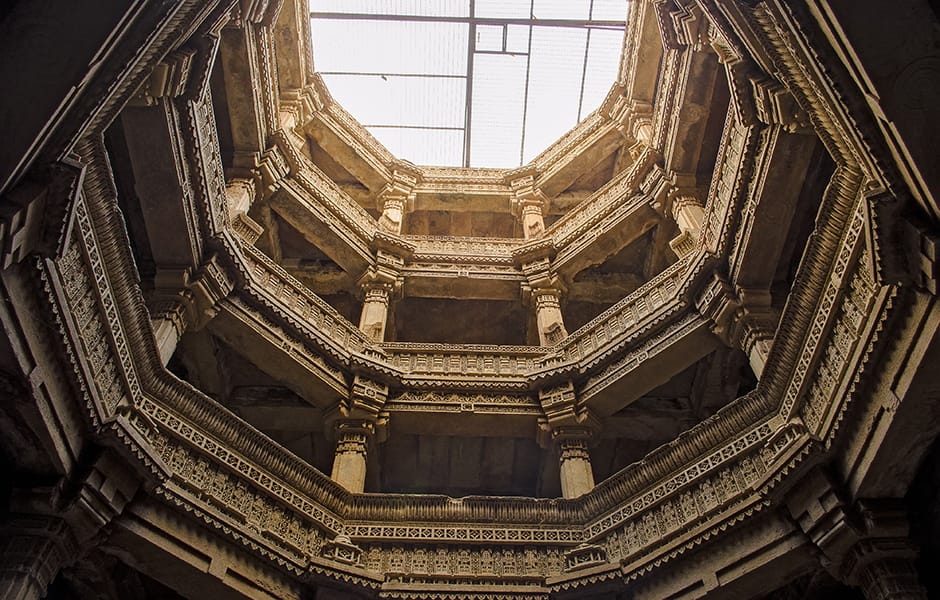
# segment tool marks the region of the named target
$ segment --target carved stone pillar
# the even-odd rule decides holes
[[[253,244],[260,237],[264,230],[262,226],[248,216],[248,212],[255,200],[256,192],[254,180],[250,179],[231,179],[226,186],[226,195],[230,221],[235,232],[248,242]]]
[[[676,194],[672,200],[672,215],[680,231],[680,235],[670,241],[670,246],[680,258],[692,252],[701,232],[704,219],[704,208],[697,198],[689,194]]]
[[[387,323],[390,297],[393,287],[390,283],[378,281],[371,281],[362,284],[363,304],[359,327],[365,333],[373,340],[379,342],[384,340]]]
[[[532,297],[535,305],[537,325],[540,345],[545,346],[553,345],[561,341],[568,335],[563,321],[563,317],[560,306],[560,290],[553,288],[537,288],[532,291]]]
[[[586,428],[561,428],[555,435],[559,458],[559,464],[562,495],[565,499],[576,498],[592,490],[594,486],[594,478],[588,450],[588,440],[591,432]]]
[[[594,478],[588,448],[588,442],[592,436],[600,427],[599,421],[578,400],[577,392],[571,380],[558,385],[541,390],[538,394],[539,402],[545,417],[540,423],[539,443],[544,449],[553,444],[558,455],[562,494],[564,498],[575,498],[594,488]]]
[[[167,299],[157,302],[152,311],[152,324],[156,343],[161,362],[165,366],[175,352],[178,343],[186,328],[185,308],[182,301],[175,301]]]
[[[400,291],[401,285],[400,270],[404,261],[379,249],[377,253],[375,266],[371,267],[360,277],[359,282],[363,303],[359,326],[361,330],[374,341],[379,342],[384,341],[389,315],[390,305],[394,294]]]
[[[510,185],[513,194],[512,201],[512,212],[519,220],[522,226],[524,240],[541,236],[545,229],[543,211],[546,199],[542,192],[536,187],[535,174],[530,172],[511,180]]]
[[[419,172],[400,165],[393,169],[393,180],[381,190],[377,199],[377,208],[382,213],[378,222],[381,229],[389,233],[398,234],[402,232],[404,214],[414,201],[414,189],[419,179]]]
[[[367,420],[340,420],[335,423],[335,432],[337,441],[331,475],[333,480],[351,492],[360,493],[364,491],[367,469],[367,461],[368,447],[375,430],[373,423]]]
[[[884,558],[868,563],[859,574],[858,584],[867,600],[927,600],[928,596],[926,590],[919,580],[917,571],[912,560],[900,558]]]
[[[13,600],[31,600],[45,597],[48,586],[62,567],[68,565],[77,549],[68,527],[62,519],[37,515],[15,515],[0,530],[0,593],[0,597]]]
[[[141,485],[137,475],[116,453],[105,450],[91,462],[77,465],[71,477],[64,477],[56,486],[13,489],[9,497],[9,514],[0,526],[0,598],[29,599],[45,597],[47,587],[61,568],[71,565],[90,545],[98,543],[106,525],[119,515]]]

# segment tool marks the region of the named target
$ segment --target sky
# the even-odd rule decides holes
[[[421,165],[513,168],[528,162],[598,107],[616,80],[628,2],[620,0],[311,0],[314,67],[320,72],[334,98],[396,156]],[[361,15],[352,18],[338,13]],[[582,21],[593,21],[589,28]]]

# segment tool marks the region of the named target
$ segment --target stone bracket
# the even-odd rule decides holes
[[[81,192],[86,169],[77,161],[65,157],[59,162],[52,164],[41,175],[42,181],[25,180],[4,197],[0,211],[0,268],[6,268],[34,252],[49,259],[61,255],[70,236],[73,223],[76,200]]]

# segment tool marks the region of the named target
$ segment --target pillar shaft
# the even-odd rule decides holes
[[[336,429],[337,433],[337,441],[331,475],[333,480],[351,492],[360,493],[364,491],[367,468],[367,449],[371,432],[368,425],[363,423],[348,424],[339,422]]]
[[[402,233],[403,221],[407,199],[407,197],[396,196],[392,196],[384,199],[382,206],[382,213],[379,219],[379,226],[385,231],[391,233],[398,234]]]
[[[174,353],[178,343],[186,328],[185,311],[182,302],[168,301],[161,307],[154,310],[152,321],[155,341],[162,364],[166,365]]]
[[[562,496],[567,499],[576,498],[592,490],[594,486],[593,472],[588,451],[586,439],[563,439],[558,442]]]
[[[373,340],[379,342],[384,340],[388,317],[389,301],[391,286],[386,284],[367,284],[363,285],[364,293],[364,298],[359,327],[365,333]]]
[[[37,600],[45,596],[48,587],[62,567],[68,564],[74,552],[73,543],[67,525],[60,519],[31,515],[12,518],[0,531],[0,597],[12,600]]]
[[[558,290],[548,288],[533,291],[536,314],[536,322],[538,330],[540,345],[545,346],[555,345],[568,335],[564,324],[563,317],[560,307],[560,294]]]
[[[866,565],[860,575],[859,583],[866,600],[927,600],[928,596],[925,588],[921,585],[916,568],[910,559],[893,557],[876,560]]]
[[[544,203],[540,201],[525,201],[521,203],[521,214],[520,218],[523,230],[523,235],[525,239],[531,239],[540,236],[544,231],[544,220],[542,208]]]

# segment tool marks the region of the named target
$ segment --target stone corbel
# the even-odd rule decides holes
[[[265,198],[274,192],[280,187],[283,180],[291,174],[300,171],[304,166],[302,156],[292,144],[290,135],[282,130],[273,133],[274,144],[260,155],[253,166],[245,171],[244,167],[238,172],[230,173],[233,175],[249,177],[255,175],[260,179],[260,185],[257,191],[261,198]]]
[[[281,92],[279,96],[279,128],[289,132],[293,132],[302,137],[305,125],[313,116],[318,109],[318,100],[315,89],[309,85],[304,88]]]
[[[261,225],[249,217],[247,213],[254,202],[256,185],[254,179],[231,179],[226,186],[226,193],[230,225],[234,232],[249,244],[254,244],[265,230]]]
[[[714,280],[695,303],[701,315],[712,322],[712,329],[728,346],[738,348],[748,355],[752,371],[759,378],[762,374],[776,331],[779,314],[771,305],[771,296],[768,290],[734,288],[722,278],[716,275]]]
[[[683,257],[693,252],[700,240],[704,218],[704,207],[695,193],[687,192],[678,189],[674,189],[669,195],[670,212],[680,232],[678,236],[669,241],[669,245],[679,258]]]
[[[785,131],[792,133],[813,133],[811,123],[807,114],[799,105],[796,100],[786,87],[775,81],[764,78],[751,79],[752,90],[757,117],[762,123],[781,125]]]
[[[35,180],[31,178],[22,182],[3,198],[0,208],[0,269],[21,261],[26,256],[34,253],[47,258],[53,258],[62,254],[71,234],[76,202],[82,192],[85,169],[79,162],[66,158],[47,167]]]
[[[800,528],[820,551],[822,564],[834,577],[850,585],[861,587],[867,600],[888,600],[892,598],[927,599],[926,591],[918,580],[914,563],[918,553],[910,538],[909,524],[903,499],[858,500],[850,504],[839,492],[831,476],[820,468],[816,468],[805,475],[796,486],[787,493],[785,505]]]
[[[149,306],[152,317],[173,315],[181,309],[185,319],[185,329],[198,330],[205,326],[218,312],[218,302],[227,296],[234,288],[234,283],[225,270],[214,256],[201,265],[197,271],[193,272],[188,268],[178,269],[160,268],[156,274],[154,280],[154,293]]]
[[[161,62],[156,64],[149,75],[143,82],[129,102],[131,106],[149,107],[158,105],[161,99],[179,97],[186,91],[190,77],[196,62],[197,50],[191,46],[185,46],[171,53]]]
[[[401,234],[402,230],[404,215],[414,207],[415,194],[414,190],[420,180],[420,171],[403,162],[394,166],[392,170],[392,181],[384,186],[377,196],[376,207],[381,213],[378,222],[379,228],[386,233]]]

